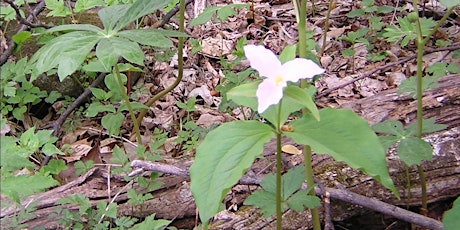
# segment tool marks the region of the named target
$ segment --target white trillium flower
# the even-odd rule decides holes
[[[271,51],[262,46],[250,45],[246,45],[244,48],[245,56],[250,62],[250,66],[259,72],[260,76],[265,78],[259,85],[256,94],[258,102],[258,112],[263,113],[270,105],[274,105],[279,103],[283,96],[283,90],[287,85],[287,81],[296,82],[302,79],[312,79],[315,75],[322,74],[325,70],[310,60],[302,58],[296,58],[283,64],[282,65],[277,56]]]

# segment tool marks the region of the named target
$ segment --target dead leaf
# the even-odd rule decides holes
[[[207,86],[208,85],[202,85],[201,87],[193,89],[188,95],[188,98],[196,97],[199,96],[204,100],[207,105],[212,105],[213,103],[213,99],[211,95],[211,93]]]
[[[302,154],[302,150],[299,150],[298,148],[293,145],[286,145],[282,146],[281,150],[286,153],[294,155]]]
[[[89,144],[90,149],[88,151],[88,145],[85,143],[90,143],[85,139],[80,141],[80,143],[75,144],[72,149],[80,150],[80,152],[76,152],[73,157],[63,157],[67,163],[67,169],[62,171],[58,175],[60,181],[64,183],[68,183],[74,180],[79,177],[75,174],[75,169],[74,165],[77,160],[81,160],[82,162],[93,161],[94,164],[103,164],[101,159],[99,150],[100,144],[100,140],[95,140],[95,144],[92,148]],[[70,162],[67,160],[71,160]]]
[[[202,46],[201,53],[202,53],[211,57],[218,58],[221,56],[231,54],[234,44],[233,46],[233,41],[224,39],[219,33],[216,37],[217,38],[210,37],[203,39],[201,43],[201,48]]]
[[[197,125],[201,125],[207,128],[214,124],[222,124],[225,120],[225,118],[224,117],[219,115],[218,116],[205,113],[207,114],[202,114],[196,122]]]

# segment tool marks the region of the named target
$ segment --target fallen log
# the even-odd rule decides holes
[[[94,204],[102,200],[118,203],[118,216],[128,215],[136,217],[144,217],[154,213],[159,218],[183,220],[182,227],[187,228],[193,225],[196,207],[190,192],[188,175],[184,174],[192,162],[191,159],[173,164],[180,169],[175,175],[174,170],[157,179],[163,182],[162,186],[148,191],[141,188],[135,183],[131,185],[141,192],[150,193],[154,196],[142,205],[132,205],[127,202],[127,181],[112,179],[108,190],[107,172],[102,169],[95,169],[71,183],[27,198],[21,208],[7,207],[1,209],[0,217],[5,224],[19,210],[32,202],[36,202],[36,210],[32,214],[36,216],[24,222],[30,228],[42,226],[48,229],[55,229],[59,227],[56,222],[61,217],[57,216],[49,218],[50,214],[56,213],[56,208],[65,208],[77,211],[77,206],[59,206],[54,203],[65,195],[79,193],[85,195]],[[441,79],[439,88],[427,90],[424,96],[424,109],[426,118],[435,117],[438,123],[446,124],[448,129],[425,137],[434,147],[433,161],[423,163],[428,185],[428,195],[430,203],[458,196],[460,192],[460,125],[460,77],[452,75]],[[331,216],[333,221],[339,221],[368,211],[350,200],[341,203],[340,191],[347,191],[390,204],[400,206],[420,204],[421,195],[416,168],[409,168],[409,176],[411,183],[411,189],[406,191],[405,167],[391,151],[387,158],[390,173],[401,195],[401,200],[396,199],[393,194],[371,178],[354,169],[349,168],[346,164],[335,161],[327,155],[313,155],[314,172],[317,180],[325,187],[316,189],[319,196],[329,196],[331,200]],[[229,209],[238,211],[227,212],[216,217],[212,224],[212,229],[273,229],[275,218],[264,219],[257,209],[241,205],[243,201],[253,190],[257,189],[263,174],[274,172],[274,158],[275,142],[269,142],[264,149],[265,158],[257,160],[237,186],[232,189],[224,200]],[[364,117],[372,124],[388,119],[397,119],[405,122],[414,120],[415,108],[413,100],[406,96],[398,96],[394,90],[389,90],[371,97],[352,102],[343,106],[353,110]],[[308,211],[298,213],[286,210],[283,222],[285,229],[306,229],[310,227],[310,215]],[[302,163],[302,157],[285,155],[286,168]],[[430,223],[434,229],[438,229],[436,222]],[[283,144],[290,144],[291,140],[285,139]],[[403,215],[395,211],[399,215]]]

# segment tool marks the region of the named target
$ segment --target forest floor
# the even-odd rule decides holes
[[[185,46],[184,78],[174,90],[163,97],[153,105],[141,123],[143,144],[166,163],[173,164],[193,159],[194,149],[209,130],[222,123],[255,115],[239,107],[233,107],[223,100],[221,90],[254,77],[244,70],[250,67],[248,61],[238,59],[238,54],[234,52],[244,40],[248,44],[261,44],[278,54],[287,46],[297,43],[298,34],[294,7],[289,0],[256,1],[231,2],[249,4],[250,7],[239,9],[225,20],[213,19],[203,25],[187,27],[186,31],[190,36]],[[408,1],[390,0],[375,0],[372,5],[363,6],[362,1],[338,0],[333,2],[326,39],[324,29],[328,8],[328,1],[316,1],[314,14],[311,10],[313,6],[308,1],[307,27],[310,44],[316,51],[312,53],[326,71],[314,84],[317,88],[316,104],[320,108],[328,107],[337,108],[346,103],[375,95],[383,91],[400,87],[403,80],[415,75],[416,67],[415,58],[399,63],[397,62],[416,55],[416,44],[412,41],[402,48],[400,42],[387,42],[381,35],[385,26],[397,23],[397,18],[412,12],[413,8]],[[135,138],[131,118],[124,119],[119,136],[109,136],[101,124],[101,116],[89,118],[84,116],[84,104],[69,116],[58,134],[58,146],[73,149],[73,153],[61,158],[68,164],[68,169],[59,175],[62,182],[67,183],[76,179],[74,162],[92,160],[100,164],[111,164],[113,146],[123,146],[131,160],[136,159]],[[174,50],[162,51],[146,49],[145,65],[139,78],[134,79],[130,97],[134,101],[144,103],[165,88],[172,84],[177,77],[177,57]],[[453,14],[428,43],[427,50],[439,49],[439,52],[430,52],[424,56],[424,69],[435,63],[442,62],[460,66],[460,61],[449,47],[458,47],[460,43],[460,15]],[[62,99],[52,104],[50,108],[40,112],[31,111],[21,122],[10,117],[6,128],[2,129],[2,135],[15,135],[34,126],[45,127],[58,119],[69,102]],[[373,213],[335,224],[337,229],[406,229],[406,224],[392,224],[395,220]],[[213,0],[209,2],[196,0],[187,6],[186,17],[188,22],[209,5],[218,6],[229,5],[228,1]],[[444,10],[437,2],[431,1],[422,7],[426,16],[439,20]],[[353,10],[374,7],[393,6],[400,3],[401,10],[382,13],[371,10],[360,16],[351,16]],[[452,199],[445,203],[434,204],[435,215],[440,220],[444,210],[449,209]],[[154,14],[141,26],[148,28],[154,25],[155,19]],[[176,28],[177,17],[173,17],[165,27]],[[94,146],[98,146],[97,157],[92,154]],[[357,34],[364,28],[370,29],[361,35]],[[2,51],[7,42],[3,36]],[[447,46],[440,45],[449,42]],[[10,60],[16,59],[11,55]]]

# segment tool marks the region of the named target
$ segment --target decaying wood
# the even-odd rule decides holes
[[[49,219],[49,215],[56,212],[56,201],[69,194],[82,193],[94,204],[102,200],[109,202],[117,194],[115,201],[118,205],[119,215],[129,215],[137,217],[144,217],[156,212],[156,217],[177,220],[195,217],[195,207],[189,187],[189,180],[184,171],[192,163],[188,161],[174,166],[181,169],[179,175],[164,175],[158,179],[165,184],[151,191],[144,191],[135,184],[132,186],[143,192],[150,192],[154,198],[141,205],[133,205],[128,203],[126,182],[112,179],[110,191],[107,187],[104,169],[95,169],[66,187],[62,186],[46,192],[29,197],[23,205],[29,204],[32,200],[37,202],[37,210],[33,213],[36,217],[28,221],[29,228],[43,226],[48,229],[58,228],[56,221],[59,216]],[[425,138],[434,146],[433,161],[423,163],[428,185],[429,202],[435,202],[451,197],[457,197],[460,193],[460,113],[460,75],[442,78],[439,88],[428,90],[424,95],[425,110],[426,118],[436,117],[438,123],[448,124],[448,129]],[[404,188],[406,184],[405,167],[391,152],[387,158],[390,173],[401,195],[400,200],[371,178],[349,167],[343,163],[335,161],[326,155],[313,155],[314,171],[317,179],[326,189],[316,191],[320,195],[328,191],[331,199],[332,219],[338,221],[368,211],[357,205],[340,201],[339,191],[349,191],[394,205],[416,205],[420,203],[420,188],[416,168],[410,168],[411,189],[409,194]],[[213,229],[273,229],[275,218],[264,219],[258,210],[251,207],[241,206],[244,199],[259,186],[247,184],[258,184],[263,175],[274,170],[273,153],[275,149],[275,142],[270,142],[264,149],[265,158],[256,160],[241,184],[234,187],[224,200],[227,206],[238,207],[238,211],[223,213],[216,217],[213,225]],[[345,105],[365,117],[371,124],[388,119],[398,119],[402,121],[413,121],[415,116],[415,102],[407,96],[398,96],[393,89],[380,94]],[[306,211],[299,213],[288,211],[284,214],[285,229],[305,229],[309,227],[310,213]],[[286,156],[284,158],[287,167],[300,164],[302,160],[300,156]],[[10,218],[16,210],[8,207],[1,210],[2,221]],[[65,206],[64,208],[77,210],[77,206]],[[291,142],[286,139],[283,143],[287,144]]]

